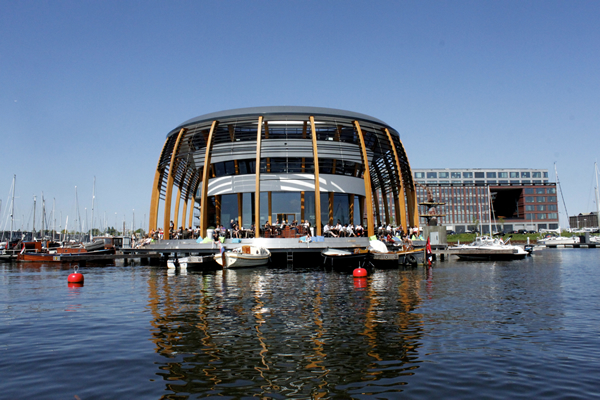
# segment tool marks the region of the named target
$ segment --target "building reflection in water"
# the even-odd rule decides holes
[[[418,367],[418,351],[421,344],[423,317],[417,310],[421,301],[419,295],[422,275],[415,271],[380,271],[370,276],[365,290],[355,290],[351,276],[315,270],[296,271],[260,268],[253,270],[221,271],[168,276],[165,271],[157,270],[149,277],[149,309],[153,315],[151,335],[157,353],[165,357],[157,372],[167,383],[166,392],[174,395],[198,393],[235,396],[243,395],[305,397],[317,398],[381,390],[388,392],[402,390],[403,376],[412,375]]]

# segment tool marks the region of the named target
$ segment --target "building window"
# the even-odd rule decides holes
[[[466,180],[464,181],[463,182],[463,183],[467,184],[471,184],[474,182],[470,180]]]
[[[524,184],[530,184],[531,183],[530,180],[522,180],[521,183]]]
[[[548,219],[558,219],[558,214],[556,213],[548,213]]]
[[[549,205],[548,206],[548,210],[551,211],[557,211],[557,205],[555,204],[551,204]]]
[[[540,180],[533,180],[531,181],[535,184],[540,184],[543,182]]]
[[[546,219],[546,214],[544,213],[538,213],[537,215],[537,219],[542,220]]]
[[[519,178],[519,172],[510,172],[510,178]]]
[[[473,173],[471,172],[463,172],[462,174],[463,178],[473,178]]]
[[[449,177],[449,173],[447,172],[439,172],[438,178],[439,177],[441,179],[448,179]]]
[[[542,203],[546,202],[546,197],[542,196],[538,196],[536,199],[536,200],[538,203]]]
[[[415,172],[415,177],[416,179],[420,179],[425,178],[425,173],[423,172]]]
[[[475,178],[483,178],[485,177],[484,174],[485,176],[484,172],[475,172]]]
[[[543,178],[548,178],[548,172],[543,172]]]
[[[476,180],[475,183],[478,184],[485,184],[485,181],[483,180]]]
[[[535,211],[535,206],[533,205],[526,205],[525,207],[525,211]]]
[[[536,194],[545,194],[545,188],[536,188]]]
[[[499,183],[502,184],[508,184],[508,180],[499,180]]]
[[[556,203],[557,199],[556,196],[548,196],[547,198],[547,202],[552,203]]]
[[[451,172],[451,178],[456,179],[454,178],[460,179],[461,177],[461,173],[459,172]]]
[[[521,177],[524,178],[530,178],[530,172],[521,172]]]
[[[544,205],[538,205],[537,207],[537,211],[546,211],[546,206]]]
[[[487,172],[486,175],[487,178],[496,178],[496,172]]]
[[[556,188],[548,188],[548,189],[547,193],[550,194],[555,194],[556,192]]]
[[[511,180],[510,183],[513,184],[518,184],[521,182],[518,180]]]
[[[534,194],[534,189],[532,188],[525,188],[524,191],[525,194]]]
[[[427,172],[427,178],[430,179],[436,179],[437,177],[437,173],[435,172]]]
[[[533,215],[535,215],[531,213],[527,213],[526,212],[525,217],[527,220],[531,220],[533,219]]]
[[[497,184],[497,181],[495,180],[488,180],[487,183],[488,185]]]
[[[532,196],[526,196],[525,198],[525,202],[530,203],[531,203],[535,202],[535,198]]]
[[[532,174],[532,178],[542,178],[541,173],[542,172],[533,172]]]
[[[499,172],[498,174],[498,178],[508,178],[508,173],[506,172]]]

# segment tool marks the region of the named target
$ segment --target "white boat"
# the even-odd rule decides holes
[[[543,245],[549,246],[556,245],[571,245],[580,243],[580,240],[578,236],[574,236],[570,237],[555,235],[548,235],[545,237],[537,240],[537,243]]]
[[[323,265],[329,265],[336,268],[354,268],[354,266],[362,266],[367,259],[369,251],[365,249],[355,248],[350,250],[330,248],[322,250],[321,254],[323,258]]]
[[[385,243],[379,240],[370,240],[368,248],[371,260],[376,266],[381,267],[391,266],[396,267],[401,264],[404,265],[416,266],[418,263],[423,261],[423,249],[406,249],[401,246],[401,247],[395,249],[389,249]]]
[[[449,248],[451,254],[457,255],[461,260],[512,260],[525,258],[529,253],[522,247],[508,243],[499,238],[491,238],[486,236],[482,236],[476,238],[472,244],[455,246]]]
[[[269,263],[271,254],[269,250],[262,247],[251,245],[243,245],[243,246],[214,255],[214,260],[224,268],[240,268],[262,266]]]
[[[172,259],[167,259],[167,265],[168,269],[174,269],[178,268],[182,269],[207,268],[214,263],[213,256],[189,256],[185,257],[176,257]]]

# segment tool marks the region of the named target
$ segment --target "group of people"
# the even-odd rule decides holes
[[[310,231],[310,223],[307,219],[302,222],[298,222],[297,220],[292,220],[291,224],[286,220],[281,219],[272,224],[267,221],[264,226],[264,231],[272,237],[281,235],[286,226],[289,226],[290,230],[294,231],[294,234],[305,234]]]
[[[337,224],[330,225],[327,223],[323,228],[323,235],[329,237],[359,237],[365,235],[364,228],[360,224],[354,225],[351,223],[342,225],[340,220],[338,218]]]

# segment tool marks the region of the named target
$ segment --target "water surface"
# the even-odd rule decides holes
[[[511,398],[580,399],[600,398],[600,334],[600,251],[595,249],[546,250],[519,262],[441,262],[431,270],[374,270],[365,282],[355,281],[350,275],[314,267],[268,268],[169,275],[165,268],[139,265],[89,266],[83,269],[84,287],[67,287],[68,266],[33,264],[0,264],[0,398],[81,399],[103,398],[174,399],[214,397],[319,398]]]

